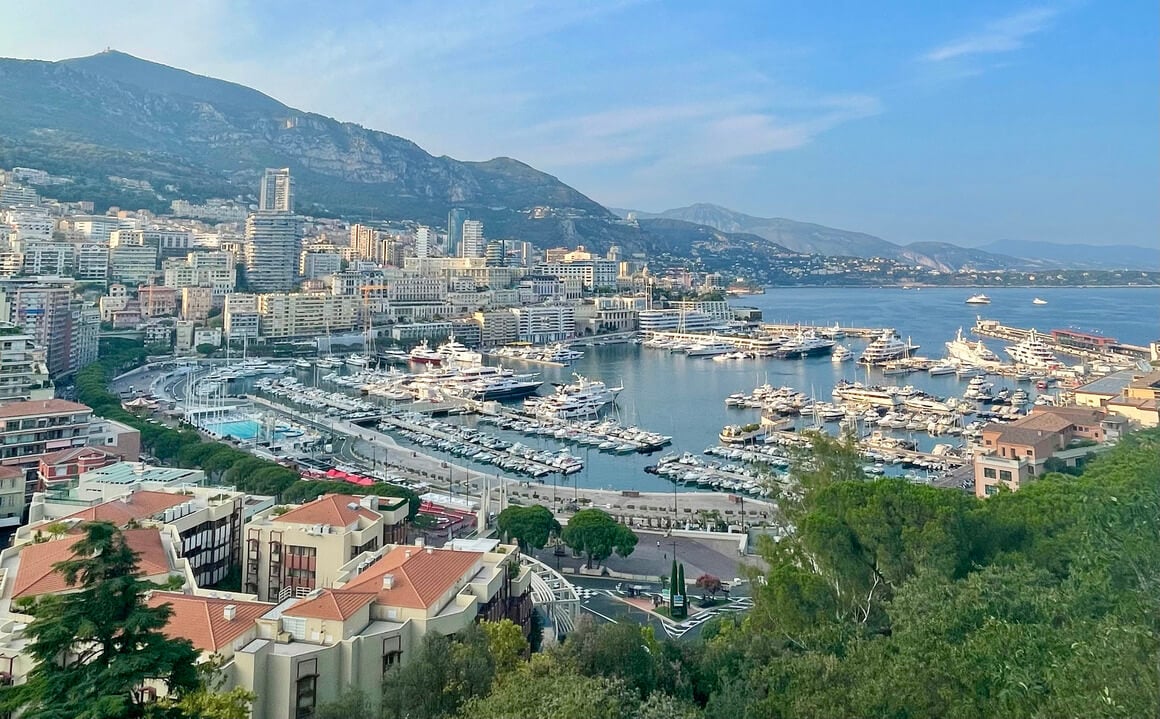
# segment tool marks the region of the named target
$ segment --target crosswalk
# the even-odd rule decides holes
[[[723,604],[698,612],[682,622],[662,621],[661,625],[668,636],[678,638],[714,618],[726,614],[747,611],[753,607],[752,597],[728,597]],[[582,603],[597,597],[629,597],[629,592],[622,589],[596,589],[584,587],[575,587],[576,592]],[[668,600],[666,595],[656,592],[644,592],[636,595],[643,598],[659,597],[663,600]]]

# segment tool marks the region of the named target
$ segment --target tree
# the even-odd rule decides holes
[[[228,680],[221,670],[223,662],[221,656],[216,654],[197,666],[202,685],[197,690],[165,698],[158,705],[169,711],[169,716],[193,719],[249,719],[251,712],[251,706],[257,695],[239,687],[226,690]]]
[[[473,624],[452,638],[430,632],[425,635],[413,659],[399,668],[388,673],[383,681],[382,716],[386,719],[437,719],[453,715],[466,700],[486,695],[491,689],[495,671],[495,664],[490,653],[488,636],[477,625]]]
[[[210,343],[203,343],[196,346],[195,350],[200,354],[207,357],[217,351],[218,347]]]
[[[709,574],[702,574],[695,582],[695,586],[713,597],[724,589],[723,584],[719,577]]]
[[[28,651],[36,663],[25,684],[0,689],[0,711],[17,711],[27,719],[98,719],[144,716],[145,710],[139,691],[147,680],[161,682],[174,697],[198,689],[201,683],[195,667],[198,653],[187,639],[168,639],[162,632],[172,613],[168,606],[146,607],[144,600],[149,585],[137,577],[137,557],[117,528],[106,521],[82,524],[83,537],[72,546],[73,558],[53,565],[75,592],[42,597],[35,619],[25,631],[30,640]]]
[[[574,515],[563,530],[561,537],[565,544],[575,551],[584,553],[587,558],[587,566],[591,568],[593,560],[602,561],[610,556],[614,552],[623,557],[630,555],[635,548],[638,538],[632,530],[616,521],[612,516],[600,509],[591,508],[581,510]]]
[[[378,713],[370,699],[364,691],[357,687],[347,687],[334,701],[320,704],[314,711],[313,719],[376,719]]]
[[[597,719],[633,719],[640,699],[620,680],[603,677],[591,677],[567,670],[549,659],[524,665],[521,670],[499,684],[488,696],[469,701],[458,715],[464,719],[482,717],[489,719],[526,719],[530,717],[545,717]]]
[[[660,649],[652,634],[652,629],[629,622],[597,625],[592,621],[579,622],[561,649],[561,656],[580,673],[587,676],[603,676],[619,680],[637,693],[639,699],[643,699],[656,688],[658,680],[658,664]]]
[[[529,650],[529,645],[523,634],[522,629],[508,618],[497,622],[484,621],[480,625],[487,636],[488,644],[488,649],[494,661],[497,676],[502,676],[516,669]]]
[[[526,552],[532,549],[542,549],[547,543],[550,537],[561,532],[561,526],[549,509],[541,505],[517,506],[512,505],[504,509],[497,518],[497,526],[502,533],[517,541],[522,551]]]

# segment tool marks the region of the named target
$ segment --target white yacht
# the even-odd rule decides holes
[[[450,335],[447,341],[436,348],[435,353],[441,357],[440,364],[477,365],[482,364],[483,357],[481,353],[472,350],[466,346],[456,341],[454,335]]]
[[[1055,356],[1049,346],[1042,341],[1033,328],[1026,338],[1017,345],[1005,347],[1006,351],[1017,364],[1039,368],[1050,368],[1060,366],[1060,362]]]
[[[695,344],[689,347],[685,354],[691,357],[714,356],[734,352],[736,347],[726,343],[717,341],[705,342]]]
[[[981,339],[972,343],[964,337],[962,328],[959,328],[955,339],[945,343],[947,353],[949,358],[974,366],[1001,362],[1000,356],[985,346]]]
[[[368,367],[372,362],[372,357],[365,355],[356,353],[348,356],[345,361],[348,365],[356,367]]]
[[[311,363],[307,360],[303,358],[299,358],[294,360],[294,366],[299,369],[309,369],[312,367]]]
[[[1035,297],[1032,302],[1033,305],[1044,305],[1048,304],[1046,300],[1038,297]]]
[[[958,364],[948,360],[934,364],[928,368],[928,373],[933,376],[952,374],[956,373],[958,369]]]
[[[813,331],[799,333],[792,339],[784,344],[776,351],[775,356],[785,359],[795,359],[823,355],[831,352],[835,345],[834,341],[818,337]]]
[[[847,347],[842,345],[838,345],[834,347],[831,356],[831,361],[835,363],[840,363],[854,359],[854,352]]]
[[[554,362],[564,364],[568,364],[583,357],[584,353],[580,351],[573,350],[560,343],[548,347],[542,352],[541,357],[542,361]]]
[[[903,343],[900,339],[896,337],[892,330],[885,330],[883,334],[868,345],[858,358],[858,362],[869,365],[877,365],[907,357],[915,348],[907,343]]]
[[[558,386],[554,394],[541,398],[530,398],[525,402],[538,416],[568,418],[594,415],[602,408],[613,401],[624,387],[609,387],[602,381],[589,379],[577,374],[575,383]]]
[[[979,305],[983,305],[990,304],[991,300],[986,294],[979,294],[969,297],[965,302],[966,304]]]

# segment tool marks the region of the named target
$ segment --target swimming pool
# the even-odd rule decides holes
[[[238,420],[208,423],[203,426],[206,430],[222,437],[229,436],[239,440],[251,440],[258,436],[261,431],[261,426],[258,421],[248,420]]]

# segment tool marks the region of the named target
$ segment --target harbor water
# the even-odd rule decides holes
[[[545,486],[563,497],[572,487],[648,491],[690,491],[643,470],[665,454],[687,452],[700,455],[706,447],[718,444],[718,434],[724,425],[757,422],[759,410],[726,408],[723,400],[732,393],[747,393],[759,385],[790,386],[827,402],[836,381],[844,379],[880,384],[910,385],[938,396],[961,396],[967,384],[953,375],[931,376],[924,372],[887,376],[851,362],[835,363],[827,356],[793,360],[763,359],[723,362],[629,344],[583,346],[584,356],[566,368],[505,360],[503,364],[519,372],[537,372],[546,383],[567,383],[577,373],[625,388],[614,405],[603,412],[627,424],[672,436],[672,445],[652,455],[610,455],[591,448],[571,446],[571,451],[586,462],[583,470],[573,475],[544,478]],[[766,322],[894,328],[902,337],[922,346],[915,354],[936,359],[945,356],[944,344],[962,327],[968,333],[978,316],[1045,332],[1058,327],[1097,332],[1130,343],[1145,345],[1160,336],[1160,288],[987,289],[992,302],[984,306],[963,304],[972,291],[962,288],[919,289],[772,288],[765,293],[736,299],[734,304],[761,308]],[[482,424],[479,430],[536,448],[556,450],[566,445],[552,438],[531,437]],[[937,441],[960,445],[961,437],[939,437],[936,441],[916,432],[914,438],[926,449]],[[838,341],[859,353],[869,340],[846,337]],[[1005,357],[1002,340],[983,338],[989,347]],[[467,414],[448,420],[475,427],[476,418]],[[992,377],[996,387],[1013,386],[1011,381]],[[1047,301],[1046,305],[1031,304],[1035,296]]]

